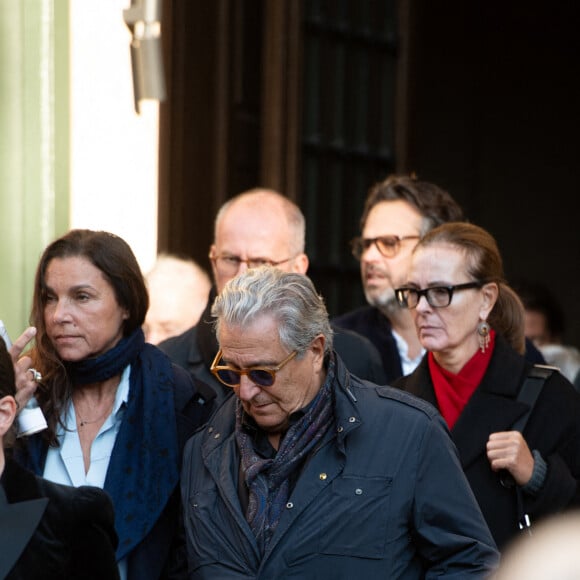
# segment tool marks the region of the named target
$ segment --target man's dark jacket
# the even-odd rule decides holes
[[[365,306],[336,317],[332,319],[333,324],[338,327],[356,332],[365,337],[375,346],[380,355],[387,384],[392,384],[392,382],[403,375],[401,360],[397,345],[392,333],[392,327],[388,317],[375,307]]]
[[[288,578],[311,580],[326,578],[335,580],[370,579],[411,580],[429,578],[486,578],[498,559],[495,546],[459,465],[457,454],[441,417],[432,406],[391,387],[377,387],[350,374],[338,357],[331,385],[334,409],[334,422],[305,462],[264,555],[260,555],[255,537],[246,519],[240,502],[239,455],[234,431],[237,397],[229,397],[210,419],[207,425],[189,440],[185,449],[182,482],[190,575],[190,580],[212,580],[216,578],[266,580]]]

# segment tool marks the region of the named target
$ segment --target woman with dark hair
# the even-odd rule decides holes
[[[0,579],[15,580],[32,578],[40,580],[83,579],[115,579],[119,577],[115,557],[117,538],[114,528],[114,516],[112,503],[107,494],[98,488],[85,486],[76,488],[56,484],[36,476],[13,461],[10,457],[14,434],[12,426],[17,412],[15,380],[13,366],[4,342],[0,337]]]
[[[451,222],[433,229],[420,240],[413,252],[406,285],[395,290],[399,304],[411,310],[420,341],[427,353],[415,371],[394,384],[434,404],[446,420],[459,452],[463,468],[500,550],[524,528],[545,516],[580,504],[580,396],[557,370],[548,371],[535,368],[524,357],[524,309],[517,295],[505,282],[501,257],[495,240],[486,230],[472,224]],[[534,389],[540,392],[536,400],[526,394]],[[521,421],[531,411],[527,422]]]
[[[178,578],[186,575],[180,526],[181,510],[178,485],[183,445],[204,417],[198,394],[188,374],[176,366],[157,348],[146,343],[141,329],[148,305],[148,296],[144,280],[134,255],[127,243],[118,236],[103,231],[73,230],[49,245],[40,259],[35,280],[31,321],[36,330],[36,345],[29,355],[38,385],[35,396],[47,419],[48,429],[28,438],[23,461],[37,473],[53,481],[76,486],[89,484],[104,488],[113,500],[119,544],[117,555],[121,577],[131,579]]]

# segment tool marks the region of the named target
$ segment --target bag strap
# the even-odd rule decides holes
[[[523,431],[532,412],[536,402],[541,392],[545,382],[557,368],[552,366],[537,364],[531,367],[525,380],[518,394],[517,401],[525,403],[529,405],[528,411],[516,421],[512,427],[512,430]],[[519,486],[515,486],[516,492],[518,519],[518,525],[520,530],[524,530],[531,535],[531,523],[529,515],[525,512],[522,492]]]
[[[557,368],[552,366],[535,364],[530,369],[517,397],[517,401],[525,403],[529,405],[529,410],[516,421],[512,427],[512,430],[523,431],[531,414],[545,382]]]

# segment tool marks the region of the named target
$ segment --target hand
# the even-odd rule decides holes
[[[24,407],[32,397],[38,385],[33,373],[29,371],[33,362],[29,356],[21,356],[24,350],[36,335],[36,327],[28,327],[14,342],[12,346],[9,350],[14,366],[16,385],[16,400],[20,410]]]
[[[486,447],[488,460],[490,461],[492,470],[497,472],[502,469],[508,470],[518,485],[523,486],[531,479],[534,466],[534,458],[525,440],[519,431],[507,431],[492,433],[489,438]]]

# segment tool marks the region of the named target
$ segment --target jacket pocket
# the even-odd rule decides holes
[[[333,554],[369,558],[384,558],[387,536],[392,479],[384,477],[351,477],[347,476],[338,478],[331,483],[329,496],[325,498],[323,516],[320,521],[322,526],[319,549],[321,554]]]
[[[188,552],[195,555],[189,566],[195,569],[201,566],[219,562],[223,556],[221,543],[217,539],[220,530],[216,527],[217,494],[215,490],[195,492],[188,499],[185,515],[187,521],[186,525],[187,535]]]
[[[224,570],[229,570],[232,575],[253,576],[259,565],[254,545],[249,541],[220,497],[218,491],[214,488],[192,492],[188,499],[186,510],[186,518],[187,546],[190,572],[204,568],[208,577],[218,577],[220,573],[225,574]]]

